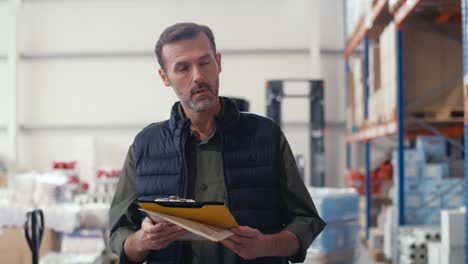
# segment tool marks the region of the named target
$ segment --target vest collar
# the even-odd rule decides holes
[[[222,110],[219,116],[215,117],[215,121],[217,128],[222,131],[228,129],[235,127],[238,122],[240,117],[240,113],[236,104],[233,100],[225,97],[219,97],[221,101]],[[172,131],[176,130],[177,128],[181,128],[185,126],[190,126],[190,120],[186,118],[182,118],[180,114],[179,107],[180,102],[176,102],[173,106],[171,112],[169,122],[169,126]]]

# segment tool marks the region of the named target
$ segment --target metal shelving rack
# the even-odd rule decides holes
[[[462,24],[463,58],[463,69],[464,97],[464,107],[465,105],[464,114],[464,138],[465,142],[468,142],[468,94],[467,90],[468,82],[468,41],[467,37],[468,23],[468,0],[461,0],[462,4]],[[468,192],[468,155],[465,155],[465,188],[465,192]],[[468,214],[466,214],[465,223],[465,239],[468,238]],[[466,243],[465,248],[465,263],[468,263],[468,247],[468,243]],[[465,197],[465,207],[468,208],[468,194]],[[464,149],[465,153],[468,153],[468,144],[465,144]]]
[[[397,142],[396,148],[398,165],[396,169],[397,175],[396,181],[400,186],[395,186],[394,205],[404,205],[405,198],[404,187],[404,144],[406,139],[413,140],[419,135],[434,133],[448,137],[460,137],[464,136],[466,143],[468,139],[468,33],[468,0],[461,0],[462,10],[463,45],[465,114],[464,125],[460,124],[436,128],[431,124],[425,124],[419,130],[412,126],[410,131],[407,126],[408,122],[405,118],[405,99],[403,51],[403,35],[401,29],[406,19],[413,14],[420,4],[441,4],[436,0],[419,0],[407,1],[391,15],[388,13],[388,0],[376,0],[371,10],[357,26],[349,39],[345,49],[344,55],[346,62],[346,69],[349,69],[348,60],[358,46],[362,45],[364,54],[363,58],[364,102],[364,120],[368,119],[369,77],[369,39],[374,38],[380,34],[383,26],[393,20],[397,26],[396,33],[396,71],[397,75],[396,108],[395,119],[386,123],[347,133],[346,148],[346,163],[348,170],[351,166],[351,143],[356,142],[364,143],[366,214],[366,238],[369,239],[369,233],[371,214],[371,187],[370,166],[371,158],[370,142],[377,138],[389,136],[396,136]],[[397,206],[395,224],[394,239],[398,234],[398,227],[405,225],[405,206]],[[468,170],[465,169],[465,187],[468,194]],[[468,168],[468,155],[465,155],[465,168]],[[464,145],[465,154],[468,150],[468,144]],[[466,196],[465,206],[468,207],[468,196]],[[468,238],[468,224],[465,232]],[[468,256],[468,242],[465,250]],[[398,258],[393,260],[398,262]],[[468,222],[468,214],[466,221]],[[466,262],[468,264],[468,257]]]

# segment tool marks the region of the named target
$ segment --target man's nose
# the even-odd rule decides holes
[[[203,75],[201,70],[200,67],[196,66],[193,67],[192,75],[193,81],[196,83],[201,82],[203,79]]]

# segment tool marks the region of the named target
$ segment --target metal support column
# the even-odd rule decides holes
[[[8,57],[9,71],[9,86],[10,106],[8,124],[7,130],[8,136],[9,161],[15,166],[17,162],[18,153],[18,110],[17,103],[18,91],[17,87],[18,83],[18,63],[19,59],[18,52],[18,25],[19,21],[18,16],[21,4],[21,0],[10,0],[11,7],[10,18],[11,27],[10,34],[10,41]]]
[[[468,193],[468,143],[468,89],[467,91],[468,85],[468,38],[467,34],[468,26],[468,0],[462,0],[462,25],[463,47],[463,62],[464,84],[464,104],[465,108],[464,119],[464,138],[465,142],[464,147],[464,154],[465,163],[464,167],[465,187],[465,193]],[[468,214],[466,214],[465,219],[465,237],[468,238]],[[468,195],[465,194],[465,207],[468,208]],[[468,243],[465,243],[465,255],[468,256]],[[466,256],[464,262],[468,264],[468,259]]]
[[[403,35],[401,29],[397,29],[396,34],[396,41],[397,67],[396,71],[397,75],[397,88],[396,95],[397,103],[396,107],[397,111],[397,122],[398,126],[397,131],[397,178],[395,182],[394,204],[395,212],[394,230],[392,239],[393,245],[393,257],[396,262],[400,264],[398,250],[398,245],[399,227],[405,225],[405,197],[404,193],[405,187],[405,178],[404,139],[405,124],[404,115],[405,111],[404,106],[404,94],[403,47]]]
[[[403,40],[402,31],[399,29],[396,34],[397,34],[396,40],[397,44],[397,104],[398,140],[398,149],[397,154],[398,164],[397,173],[398,171],[397,187],[398,195],[397,193],[398,217],[398,225],[404,225],[405,223],[404,214],[405,216],[405,206],[404,187],[405,181],[404,168],[405,166],[404,159],[404,103],[403,60],[403,49],[402,42]]]
[[[346,145],[346,167],[347,169],[351,169],[352,165],[351,152],[351,145],[352,144],[348,143]]]
[[[371,223],[371,198],[372,200],[371,194],[372,190],[371,189],[371,175],[370,162],[371,164],[370,157],[370,141],[365,141],[365,181],[366,189],[365,187],[366,199],[366,239],[369,239],[369,234]],[[369,115],[368,101],[369,97],[369,38],[367,35],[364,39],[364,65],[363,69],[364,69],[363,75],[364,85],[364,120],[367,120]]]

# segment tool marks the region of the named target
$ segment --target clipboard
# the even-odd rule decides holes
[[[217,202],[190,202],[168,201],[148,201],[136,200],[139,207],[145,210],[177,217],[225,229],[239,227],[239,225],[232,215],[227,207],[223,203]]]

